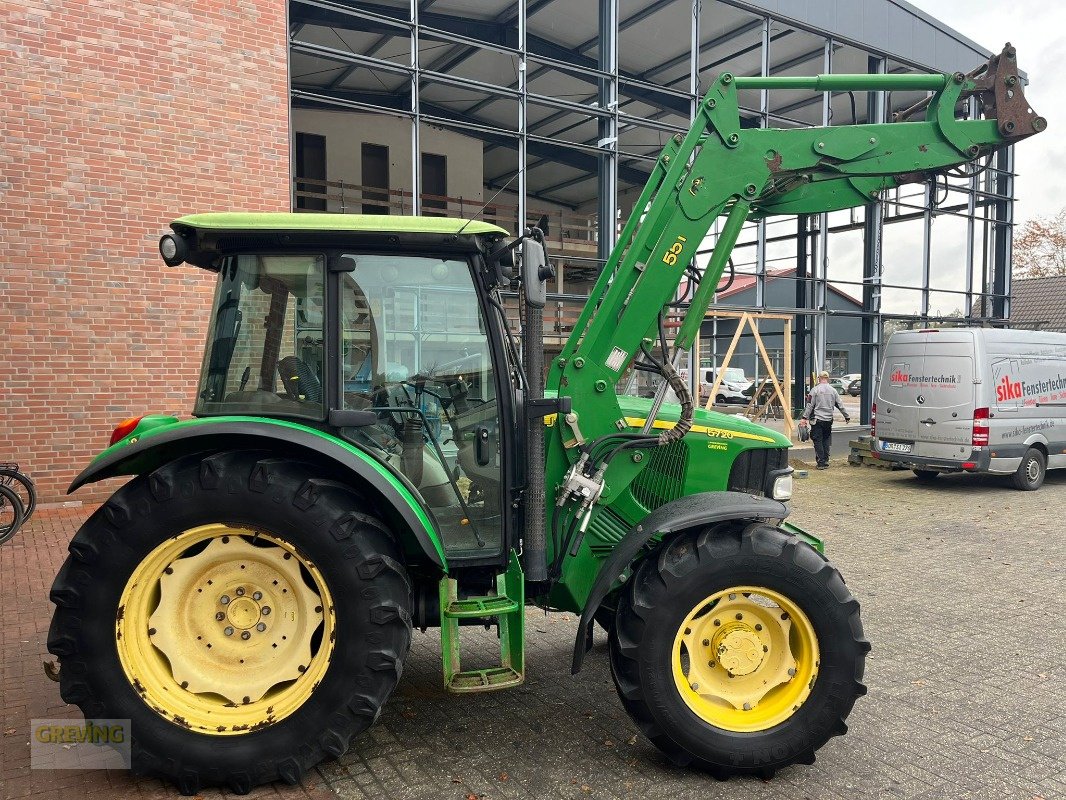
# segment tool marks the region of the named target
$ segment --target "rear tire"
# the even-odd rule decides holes
[[[133,772],[168,778],[186,795],[217,784],[243,795],[256,785],[281,779],[294,784],[323,757],[343,755],[352,737],[370,726],[398,682],[411,639],[411,590],[398,544],[351,487],[319,477],[317,467],[259,453],[235,451],[185,458],[130,481],[88,519],[70,543],[70,555],[54,581],[50,597],[57,607],[49,633],[48,650],[61,658],[60,687],[63,701],[79,705],[86,718],[130,719]],[[180,623],[147,631],[144,662],[137,661],[128,644],[148,623],[141,604],[157,603],[152,619],[169,603],[184,602],[193,610],[230,582],[253,586],[261,548],[289,573],[274,575],[293,592],[284,596],[265,578],[262,591],[239,590],[243,623],[225,616],[239,604],[232,598],[196,622],[217,648],[208,654]],[[228,696],[243,694],[251,680],[274,676],[270,669],[237,667],[227,650],[243,646],[260,648],[255,657],[285,667],[276,683],[252,699],[230,701],[212,692],[228,685]],[[195,543],[175,556],[166,569],[150,569],[161,550],[191,533]],[[157,600],[130,601],[141,580],[150,587],[181,578],[189,571],[195,582],[169,583]],[[170,656],[192,665],[211,689],[186,689]],[[225,574],[192,571],[189,564],[220,544],[243,551],[224,550],[206,567]],[[253,599],[261,602],[257,614],[276,593],[276,614],[251,618]],[[176,631],[178,645],[164,650],[157,634]],[[298,595],[314,599],[317,586],[320,606],[293,605]],[[204,531],[221,525],[230,535],[204,539]],[[225,633],[213,629],[227,625],[247,630]],[[255,716],[256,702],[272,705]],[[236,564],[249,564],[246,573],[233,570]],[[281,625],[300,625],[298,635]],[[292,646],[298,639],[309,657]],[[281,642],[286,629],[294,642]],[[208,574],[219,582],[208,589]],[[208,595],[190,591],[204,585]],[[275,553],[275,541],[287,545]]]
[[[0,468],[0,482],[12,489],[19,497],[23,506],[23,521],[28,521],[35,511],[37,501],[37,496],[34,483],[29,477],[13,468]]]
[[[930,483],[934,481],[939,477],[940,473],[939,471],[935,470],[913,469],[912,471],[919,482],[924,483]]]
[[[26,518],[23,502],[16,492],[8,486],[0,485],[0,546],[14,537]]]
[[[1033,491],[1039,489],[1043,484],[1046,474],[1046,458],[1042,451],[1035,448],[1029,448],[1023,457],[1018,469],[1011,478],[1014,488],[1025,491]]]
[[[866,693],[861,681],[868,644],[863,635],[858,602],[852,597],[837,570],[822,556],[797,538],[768,525],[731,522],[675,537],[643,561],[622,591],[610,644],[612,674],[623,704],[643,733],[678,766],[694,765],[722,780],[736,774],[769,777],[778,769],[793,763],[813,764],[815,753],[830,737],[847,732],[845,721],[857,697]],[[767,642],[773,620],[790,618],[774,614],[790,606],[794,610],[784,639],[793,649],[793,634],[805,628],[809,633],[806,650],[798,648],[791,677],[777,677],[778,686],[754,699],[755,709],[742,709],[717,700],[704,710],[687,693],[699,661],[703,679],[728,688],[748,680],[752,686],[764,685],[770,663],[782,675],[776,651],[756,646],[760,636]],[[676,643],[691,633],[710,647],[705,653],[689,652],[687,672],[681,676]],[[733,623],[733,608],[723,615],[725,626],[710,627],[728,592],[729,602],[746,602],[747,622]],[[725,674],[727,658],[751,658],[745,675]],[[760,591],[779,597],[784,605],[766,607],[752,600]],[[716,636],[727,633],[738,637],[725,649]],[[744,721],[765,714],[754,728]],[[762,627],[738,631],[762,618]],[[700,610],[708,595],[719,599]],[[742,677],[736,682],[718,680],[723,677]]]

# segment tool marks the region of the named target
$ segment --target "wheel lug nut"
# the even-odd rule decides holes
[[[741,620],[743,619],[743,615],[742,613],[738,613],[735,615],[737,620]]]
[[[261,611],[261,613],[265,616],[270,614],[272,609],[268,606],[264,606]]]
[[[241,633],[241,636],[242,640],[247,640],[251,637],[251,633],[250,632],[246,630]]]
[[[714,626],[716,626],[716,627],[721,625],[721,621],[717,619],[715,619],[714,622]]]
[[[787,670],[789,677],[794,677],[796,674],[796,670],[795,668],[791,668]]]
[[[222,595],[219,601],[222,605],[227,605],[230,601],[230,597],[227,595]]]
[[[255,591],[252,596],[253,600],[254,600],[258,601],[262,599],[262,593],[258,591]]]
[[[761,631],[763,628],[764,627],[760,624],[756,624],[755,626],[755,630],[757,631]]]
[[[750,703],[746,702],[743,706],[743,710],[748,711],[750,711],[752,707]]]
[[[216,613],[215,618],[217,621],[221,621],[225,619],[225,613],[220,611]]]
[[[710,642],[708,639],[704,639],[703,641],[702,639],[702,645],[706,647],[707,646],[709,646]]]
[[[736,594],[734,593],[732,593],[728,595],[728,599],[731,600],[735,600],[736,598]]]
[[[257,624],[256,629],[260,632],[261,632],[265,631],[266,627],[265,623],[261,622]]]
[[[233,627],[227,626],[224,630],[224,634],[227,636],[231,636],[234,632],[234,631]]]
[[[235,593],[239,596],[243,596],[245,593],[245,591],[243,587],[238,587],[240,588],[237,588]]]

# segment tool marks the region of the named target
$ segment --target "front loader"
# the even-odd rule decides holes
[[[294,784],[324,756],[340,756],[376,718],[401,676],[414,628],[440,628],[445,688],[456,693],[505,689],[524,680],[525,605],[575,612],[580,618],[571,663],[580,670],[597,622],[609,631],[610,668],[619,694],[638,728],[673,761],[724,778],[813,762],[816,750],[846,729],[845,720],[859,695],[867,644],[855,598],[815,537],[787,521],[792,484],[787,437],[745,420],[697,409],[675,365],[691,346],[745,221],[774,214],[814,213],[868,204],[887,189],[980,160],[1046,126],[1026,104],[1010,45],[970,75],[839,75],[799,78],[720,76],[702,101],[690,131],[668,142],[564,349],[543,365],[541,314],[550,267],[538,227],[510,240],[504,230],[481,221],[352,215],[212,213],[181,217],[159,243],[164,262],[214,271],[217,284],[192,420],[149,415],[124,421],[70,489],[113,476],[132,476],[78,531],[50,595],[57,607],[47,645],[61,661],[61,694],[89,717],[131,720],[133,770],[170,779],[186,794],[217,784],[241,793],[278,778]],[[741,127],[737,91],[776,88],[824,91],[927,91],[930,98],[894,123],[783,130]],[[499,626],[500,662],[488,668],[464,669],[460,634],[466,624]],[[653,400],[618,393],[632,369],[658,373],[663,387]],[[519,286],[523,296],[523,348],[508,328],[502,294]],[[696,285],[671,343],[663,323],[686,277]],[[695,267],[696,250],[719,217],[725,219],[705,270]],[[984,118],[960,119],[961,101],[974,96]],[[662,402],[669,387],[680,402]]]

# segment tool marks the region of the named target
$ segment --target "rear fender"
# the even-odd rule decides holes
[[[579,672],[585,655],[592,647],[594,614],[612,587],[630,567],[641,550],[652,538],[728,520],[783,520],[789,513],[789,508],[784,503],[760,496],[737,492],[707,492],[686,496],[661,506],[628,531],[600,568],[585,605],[579,624],[573,652],[572,674]]]
[[[364,492],[379,503],[377,511],[400,537],[402,546],[409,557],[426,560],[442,572],[447,572],[447,563],[440,535],[415,489],[370,453],[324,432],[294,422],[248,417],[195,419],[156,426],[142,432],[137,431],[102,453],[73,480],[68,494],[84,485],[115,476],[147,474],[164,464],[190,454],[233,449],[260,449],[320,464],[328,470],[326,477],[348,483]]]

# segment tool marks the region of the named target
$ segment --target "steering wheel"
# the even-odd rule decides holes
[[[288,356],[279,360],[277,368],[287,395],[293,400],[317,403],[322,403],[322,384],[309,365],[295,356]]]

